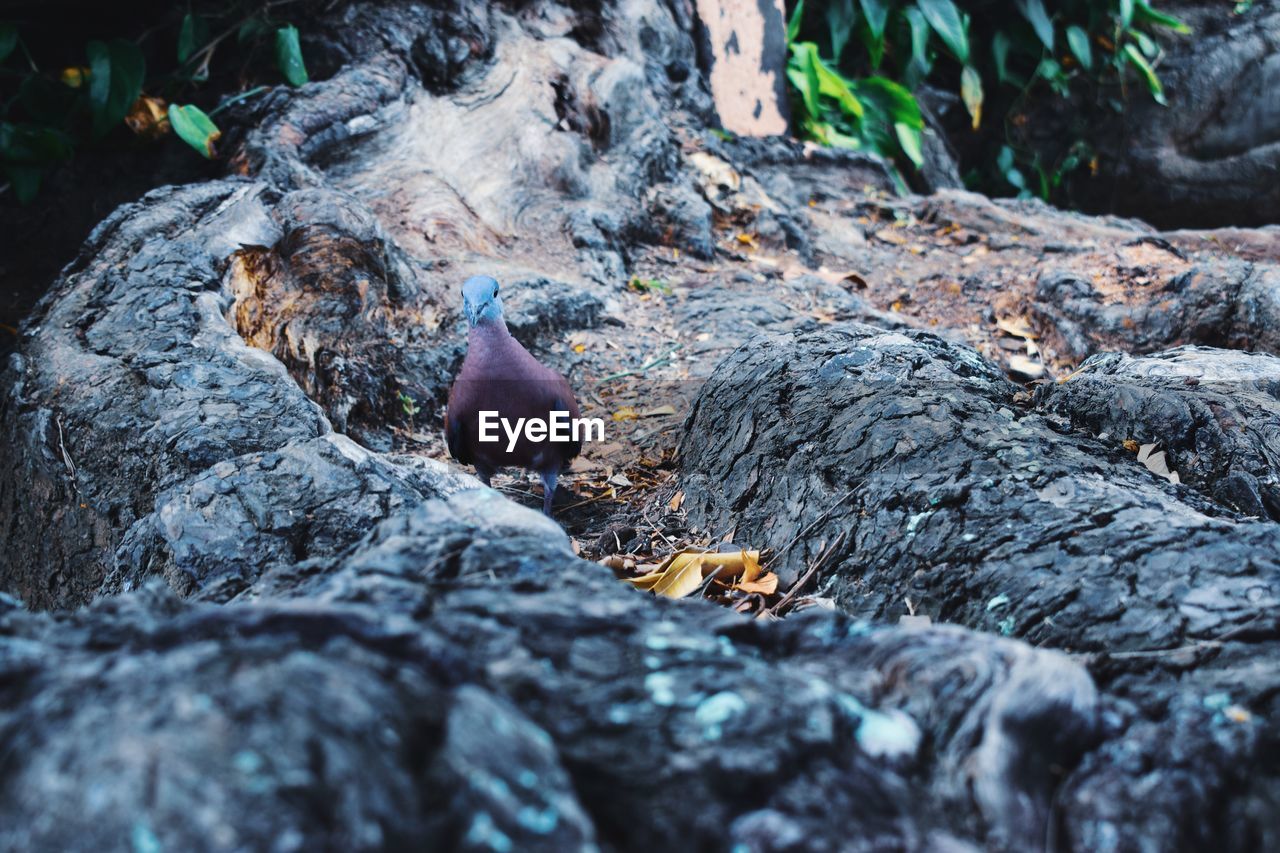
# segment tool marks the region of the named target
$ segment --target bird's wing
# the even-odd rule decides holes
[[[471,463],[464,421],[451,406],[446,415],[446,439],[449,452],[451,456],[460,463],[465,464]]]
[[[560,381],[565,385],[564,391],[567,392],[568,403],[563,396],[557,395],[553,405],[553,411],[569,411],[571,419],[579,417],[579,410],[575,400],[565,380],[561,377]],[[581,451],[582,441],[578,439],[561,444],[562,459],[566,462],[578,456]]]

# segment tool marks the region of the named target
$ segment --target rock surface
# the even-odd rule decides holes
[[[1273,177],[1280,163],[1280,108],[1269,94],[1280,82],[1280,8],[1273,2],[1255,2],[1234,13],[1212,3],[1184,2],[1166,7],[1193,27],[1190,35],[1159,33],[1163,51],[1157,70],[1170,104],[1166,108],[1143,95],[1130,93],[1122,115],[1102,117],[1101,173],[1082,187],[1100,207],[1145,218],[1164,227],[1202,227],[1273,224],[1280,218],[1280,191]]]
[[[1159,234],[1139,222],[1085,217],[955,192],[895,199],[884,165],[865,156],[809,150],[788,140],[722,140],[705,131],[711,98],[697,68],[690,4],[624,0],[600,6],[352,3],[316,17],[308,48],[327,78],[270,96],[234,159],[243,175],[155,191],[104,220],[31,317],[0,384],[0,581],[0,605],[0,849],[278,849],[636,849],[741,846],[751,850],[1265,848],[1276,845],[1275,700],[1277,690],[1276,357],[1207,348],[1224,345],[1272,352],[1276,248],[1269,232]],[[783,579],[825,589],[838,613],[815,607],[770,624],[695,601],[654,600],[580,558],[560,527],[420,451],[462,351],[456,285],[478,271],[502,279],[515,334],[543,359],[608,402],[607,373],[639,373],[696,395],[676,460],[692,518],[773,550]],[[1124,441],[1159,442],[1184,483],[1174,486],[1139,463]],[[1013,347],[1047,376],[1073,377],[1028,393],[1006,377]]]

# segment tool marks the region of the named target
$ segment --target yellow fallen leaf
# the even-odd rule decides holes
[[[573,351],[576,353],[580,353],[584,352],[586,348],[584,344],[577,344],[573,346]]]
[[[696,561],[701,564],[704,576],[714,574],[721,578],[736,578],[744,573],[747,559],[758,563],[760,552],[756,550],[751,551],[741,550],[734,552],[709,552],[696,549],[686,549],[670,556],[660,564],[660,569],[666,571],[673,569],[678,570],[689,563]]]
[[[707,578],[713,575],[726,586],[735,579],[742,578],[747,582],[767,585],[770,581],[760,577],[759,551],[741,549],[736,552],[716,552],[693,548],[688,548],[669,556],[656,567],[641,566],[637,569],[653,569],[640,577],[622,579],[636,588],[649,590],[659,595],[674,598],[682,598],[699,589]],[[771,582],[776,590],[776,577]]]
[[[682,505],[685,497],[684,491],[677,491],[668,504],[669,508],[673,511],[678,511]]]
[[[631,578],[623,578],[625,582],[630,584],[637,589],[648,590],[652,589],[657,582],[663,578],[664,574],[656,571],[642,576]]]
[[[765,595],[771,595],[776,592],[778,583],[778,576],[771,572],[765,574],[757,580],[739,582],[735,587],[738,590],[749,593],[759,593]]]
[[[633,407],[623,407],[613,413],[612,418],[616,421],[633,420],[637,419],[638,415]]]
[[[651,588],[655,594],[673,598],[683,598],[700,588],[703,582],[701,558],[696,558],[671,566],[663,572],[661,577]]]

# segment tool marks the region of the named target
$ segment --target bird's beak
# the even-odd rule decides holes
[[[474,307],[469,299],[464,299],[464,313],[470,326],[474,326],[476,323],[476,319]]]

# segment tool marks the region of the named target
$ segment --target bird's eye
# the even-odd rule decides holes
[[[495,285],[494,291],[493,295],[496,297],[498,295],[500,287],[497,285]]]

